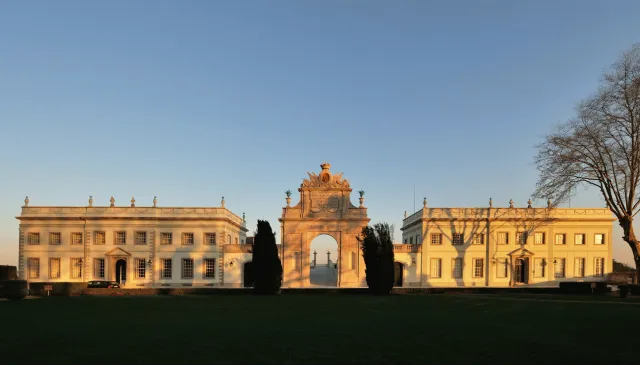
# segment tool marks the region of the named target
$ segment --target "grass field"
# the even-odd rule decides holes
[[[285,294],[272,297],[259,297],[250,295],[127,297],[55,297],[0,303],[0,364],[279,364],[629,364],[640,364],[640,339],[633,329],[640,322],[640,301],[609,299],[613,302],[590,301],[588,297],[543,297],[559,300],[539,301],[533,296],[509,296],[506,300],[496,296],[450,295],[395,295],[387,297],[375,297],[364,295],[314,295]]]

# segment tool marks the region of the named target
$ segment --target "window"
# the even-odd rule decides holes
[[[52,245],[60,245],[61,243],[61,233],[59,232],[53,232],[49,233],[49,244]]]
[[[216,234],[214,233],[205,233],[205,244],[208,245],[216,245]]]
[[[161,262],[161,267],[160,278],[163,279],[171,279],[172,277],[172,259],[162,259]]]
[[[124,231],[119,231],[115,232],[115,245],[126,245],[126,232]]]
[[[527,242],[528,235],[527,232],[517,232],[516,235],[516,241],[521,245],[525,245]]]
[[[509,236],[508,232],[499,232],[498,235],[498,244],[503,245],[508,245],[509,243]]]
[[[555,237],[555,244],[558,245],[563,245],[566,243],[565,238],[566,237],[565,234],[556,234]]]
[[[543,278],[545,277],[546,265],[545,259],[541,258],[536,258],[534,261],[534,277],[539,278]]]
[[[585,243],[585,234],[576,234],[575,237],[575,244],[578,245],[584,245]]]
[[[238,237],[233,238],[235,239],[235,244],[238,245]]]
[[[228,235],[227,240],[227,244],[231,244],[231,235]]]
[[[557,278],[564,278],[565,276],[565,259],[563,258],[558,258],[554,259],[554,277]]]
[[[423,243],[421,241],[421,236],[419,233],[416,237],[416,242],[414,243],[419,244]]]
[[[459,233],[454,233],[453,236],[453,240],[452,244],[455,245],[461,245],[464,243],[464,239],[463,234]]]
[[[192,233],[183,233],[182,236],[182,245],[193,245],[194,243],[194,234]]]
[[[136,261],[136,278],[140,279],[144,279],[146,276],[146,264],[145,259],[141,258],[138,258],[134,261]]]
[[[431,244],[434,245],[441,245],[442,243],[442,234],[431,234]]]
[[[299,270],[300,268],[300,253],[298,252],[294,252],[293,258],[294,262],[294,270]]]
[[[462,278],[463,274],[463,259],[461,258],[456,258],[452,259],[452,277],[455,278]]]
[[[82,259],[80,258],[71,258],[71,278],[74,279],[78,279],[82,278]]]
[[[162,232],[161,235],[161,245],[171,245],[172,243],[172,233],[168,232]]]
[[[28,268],[29,278],[39,278],[40,271],[39,258],[29,258],[28,261]]]
[[[473,244],[478,245],[483,245],[484,243],[484,235],[482,234],[474,234],[473,239]]]
[[[182,259],[182,278],[185,279],[191,279],[193,278],[193,274],[194,260],[190,258],[184,258],[186,259]]]
[[[584,277],[585,275],[585,259],[583,258],[575,258],[574,275],[576,277]]]
[[[60,258],[50,258],[49,261],[49,277],[53,279],[60,278],[60,273],[61,269],[60,264]]]
[[[94,278],[98,278],[103,279],[105,276],[105,259],[101,258],[98,258],[94,259]]]
[[[484,264],[483,266],[484,259],[480,258],[477,258],[473,259],[473,277],[476,278],[482,278],[484,273]]]
[[[537,232],[535,233],[534,234],[534,240],[536,245],[543,245],[546,243],[545,240],[545,233],[541,232]]]
[[[208,258],[204,258],[204,278],[207,279],[211,279],[215,278],[215,259]]]
[[[39,232],[29,232],[27,236],[27,244],[36,245],[40,244],[40,236]]]
[[[604,258],[595,258],[595,276],[604,276]]]
[[[135,244],[140,245],[145,245],[147,242],[147,232],[141,231],[137,231],[139,232],[135,232]]]
[[[603,234],[595,234],[594,240],[594,244],[597,245],[604,245],[605,243],[605,235]]]
[[[408,242],[406,238],[404,240],[404,244],[407,244]]]
[[[102,245],[106,244],[106,233],[103,231],[95,231],[94,234],[94,245]]]
[[[431,277],[434,278],[441,278],[442,274],[442,267],[441,262],[443,261],[439,258],[432,258],[431,261]]]
[[[83,244],[83,233],[81,232],[75,232],[71,234],[71,244],[74,245],[79,245]]]
[[[355,270],[356,268],[357,261],[357,257],[355,252],[351,252],[351,270]]]
[[[497,273],[496,271],[497,278],[507,278],[508,276],[508,264],[506,259],[497,259]]]
[[[410,237],[409,240],[409,244],[413,244],[413,237]]]

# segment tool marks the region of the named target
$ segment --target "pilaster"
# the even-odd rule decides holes
[[[25,241],[24,232],[20,227],[19,232],[19,248],[18,269],[18,277],[23,280],[26,278],[24,267],[25,264],[24,259],[24,247]]]
[[[91,269],[93,265],[91,258],[91,240],[92,232],[87,230],[86,224],[85,227],[83,241],[84,248],[83,269],[83,275],[84,281],[89,281],[92,277],[91,273]]]

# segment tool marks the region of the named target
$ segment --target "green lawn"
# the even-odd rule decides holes
[[[640,334],[632,328],[640,322],[640,305],[615,304],[620,302],[633,303],[638,301],[612,299],[613,304],[597,301],[585,303],[506,300],[468,295],[395,295],[387,297],[375,297],[364,295],[314,295],[285,294],[272,297],[239,295],[164,297],[56,297],[0,303],[0,364],[233,364],[537,364],[640,364]],[[589,300],[589,297],[560,297],[564,300]],[[535,299],[531,295],[518,298]]]

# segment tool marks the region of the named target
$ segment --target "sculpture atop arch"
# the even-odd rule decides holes
[[[294,206],[287,206],[283,208],[281,221],[281,238],[284,287],[306,287],[310,285],[309,281],[311,260],[310,243],[317,235],[326,234],[332,236],[338,243],[338,287],[355,287],[364,285],[364,266],[357,238],[363,227],[367,225],[370,220],[367,216],[367,210],[363,204],[359,207],[352,204],[350,198],[352,190],[349,181],[342,178],[343,173],[333,174],[329,163],[322,163],[320,173],[307,173],[309,178],[303,180],[298,190],[300,194],[300,201]]]

